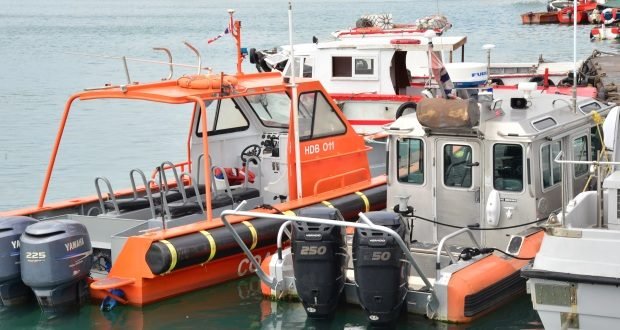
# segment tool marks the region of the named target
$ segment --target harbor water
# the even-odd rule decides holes
[[[52,145],[65,102],[71,94],[88,87],[127,83],[127,78],[121,60],[89,56],[83,54],[122,56],[166,61],[164,54],[153,51],[152,47],[167,47],[172,51],[174,62],[196,64],[195,56],[181,41],[188,41],[200,50],[203,64],[218,72],[231,72],[235,69],[233,40],[228,34],[208,45],[207,41],[223,33],[228,23],[227,8],[236,8],[236,18],[242,21],[242,47],[262,49],[288,43],[288,2],[284,0],[229,1],[217,0],[188,2],[159,0],[51,1],[20,1],[0,0],[0,191],[0,211],[28,207],[37,203]],[[482,45],[495,44],[491,60],[498,62],[536,62],[541,54],[547,61],[571,61],[573,54],[572,26],[521,24],[520,14],[531,11],[545,11],[545,0],[441,0],[437,1],[407,0],[295,0],[294,5],[294,43],[310,42],[313,36],[326,41],[334,30],[352,26],[360,15],[391,12],[396,22],[412,22],[417,18],[438,13],[445,14],[453,25],[448,35],[466,35],[465,61],[487,61]],[[182,161],[186,154],[187,126],[190,120],[190,108],[170,111],[165,107],[125,102],[78,102],[69,120],[46,201],[59,201],[95,193],[93,181],[96,176],[107,176],[117,189],[129,186],[128,171],[134,167],[149,172],[164,160]],[[250,277],[180,296],[142,308],[121,306],[108,313],[100,312],[96,304],[87,305],[79,312],[52,319],[44,317],[35,303],[15,309],[0,307],[0,329],[36,328],[41,329],[183,328],[322,329],[362,329],[366,327],[365,314],[356,306],[341,306],[336,318],[329,323],[308,321],[299,303],[276,303],[262,299],[258,279]],[[526,295],[470,325],[448,325],[430,321],[418,316],[403,316],[400,326],[406,328],[536,329],[543,328]],[[577,56],[583,60],[595,49],[618,53],[620,45],[615,41],[593,42],[589,40],[589,26],[579,26],[577,32]],[[129,62],[129,75],[132,81],[152,81],[168,76],[167,66]],[[255,72],[253,65],[245,61],[244,71]],[[175,68],[175,75],[194,72]]]

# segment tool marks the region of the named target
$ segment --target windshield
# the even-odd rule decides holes
[[[290,97],[284,92],[280,92],[276,93],[272,93],[249,96],[246,97],[246,99],[264,126],[280,128],[287,128],[289,124],[289,120],[291,103]]]

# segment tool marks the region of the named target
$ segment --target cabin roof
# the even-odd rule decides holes
[[[194,102],[191,97],[198,97],[204,99],[210,99],[219,98],[220,89],[207,88],[203,89],[189,88],[179,87],[176,79],[161,82],[145,83],[123,86],[114,86],[90,89],[77,94],[80,100],[100,99],[109,98],[138,99],[166,103],[176,104]],[[275,73],[257,73],[229,75],[236,78],[238,82],[234,89],[232,95],[239,96],[256,94],[268,92],[284,91],[287,88],[282,76],[279,72]],[[307,81],[309,79],[300,79],[300,82]]]
[[[416,51],[428,51],[428,46],[429,38],[418,36],[406,36],[402,37],[396,36],[374,36],[370,38],[354,38],[322,42],[317,44],[311,43],[294,45],[295,52],[300,55],[304,55],[316,50],[342,49],[377,50],[388,49],[393,50]],[[453,51],[462,47],[467,42],[467,37],[462,36],[450,36],[448,37],[441,36],[432,38],[433,49],[437,51]],[[419,40],[420,44],[392,44],[391,41],[396,39],[401,40]],[[284,50],[290,50],[290,45],[280,47]]]
[[[590,112],[595,109],[601,111],[611,107],[589,97],[577,97],[577,104],[580,109],[575,112],[571,109],[571,96],[567,95],[549,94],[534,91],[531,96],[531,105],[523,109],[515,109],[511,107],[511,98],[523,98],[523,92],[516,90],[494,90],[494,100],[502,100],[501,107],[497,108],[495,113],[477,128],[486,139],[495,140],[515,140],[519,141],[530,140],[553,136],[577,127],[577,123],[583,124],[591,116]],[[392,124],[389,133],[398,135],[417,136],[422,136],[427,133],[417,120],[408,119],[404,117],[415,117],[412,115],[403,117]],[[450,134],[459,134],[453,128],[445,131]],[[464,134],[471,135],[473,130],[466,129]],[[438,129],[431,129],[435,133],[440,134],[442,130]]]

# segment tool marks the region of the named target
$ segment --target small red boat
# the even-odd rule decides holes
[[[581,2],[577,7],[577,13],[576,15],[578,24],[588,24],[588,15],[592,10],[596,9],[597,3],[594,1],[589,1],[587,2]],[[573,6],[568,6],[563,8],[559,11],[557,13],[558,20],[560,24],[572,24],[574,19],[575,11]]]
[[[550,24],[559,22],[557,13],[553,12],[529,12],[521,15],[522,23],[525,24]]]

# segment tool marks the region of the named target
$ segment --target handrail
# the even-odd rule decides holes
[[[167,193],[169,188],[167,182],[167,180],[165,172],[166,169],[171,169],[173,173],[177,186],[177,188],[181,194],[182,195],[182,199],[184,203],[187,202],[187,197],[185,192],[184,185],[180,178],[176,169],[176,165],[169,161],[165,161],[160,165],[161,171],[160,173],[163,178],[163,183],[165,187],[164,192]],[[167,168],[164,166],[168,166]]]
[[[204,215],[205,209],[202,200],[198,187],[197,182],[197,180],[193,180],[192,175],[187,172],[183,172],[179,175],[181,179],[186,176],[189,178],[190,183],[194,189],[195,195],[197,202],[201,209]]]
[[[181,171],[186,171],[185,166],[191,165],[189,161],[184,161],[179,163],[173,164],[173,167],[180,168]],[[151,179],[155,179],[159,171],[161,170],[160,167],[157,167],[152,171],[151,175]],[[168,165],[168,164],[172,164],[172,163],[168,161],[165,165],[163,169],[163,170],[167,170],[173,168]],[[166,184],[167,186],[167,181]]]
[[[106,211],[103,199],[99,185],[99,180],[104,181],[108,189],[108,194],[113,203],[113,205],[117,214],[121,214],[116,200],[115,194],[113,192],[110,181],[107,178],[103,177],[96,177],[95,180],[96,191],[98,196],[102,214],[107,212]]]
[[[221,217],[222,222],[230,232],[249,260],[255,268],[257,274],[262,281],[271,288],[275,290],[280,289],[283,283],[276,280],[275,276],[271,277],[262,270],[261,266],[247,246],[226,218],[231,215],[243,216],[255,218],[265,218],[281,220],[321,224],[343,227],[351,227],[379,231],[393,237],[401,249],[404,253],[410,264],[416,271],[429,290],[431,295],[427,305],[427,314],[433,314],[436,310],[438,300],[434,290],[433,286],[418,266],[409,249],[398,233],[387,227],[373,224],[363,213],[359,213],[360,220],[365,223],[353,222],[346,222],[331,220],[278,214],[240,211],[244,207],[247,202],[243,201],[233,210],[226,210],[222,212]]]
[[[456,263],[457,262],[452,255],[445,245],[445,243],[447,240],[459,235],[466,233],[470,236],[471,239],[478,249],[482,248],[475,238],[472,231],[468,228],[462,228],[446,236],[441,239],[437,248],[436,259],[436,279],[440,279],[440,271],[441,253],[444,248],[446,252],[452,263]]]
[[[339,178],[340,178],[340,187],[344,187],[344,179],[346,176],[354,174],[360,172],[366,172],[369,178],[370,176],[370,170],[367,168],[361,168],[354,170],[323,178],[316,181],[313,187],[313,194],[317,195],[319,185],[327,181],[332,180]]]
[[[154,47],[153,50],[158,51],[162,51],[166,53],[168,57],[169,69],[169,74],[167,78],[163,78],[162,80],[166,81],[172,79],[173,75],[173,68],[174,70],[172,55],[169,49],[168,48],[160,47]]]
[[[286,231],[288,236],[290,240],[291,236],[291,232],[286,229],[287,226],[291,226],[292,225],[292,221],[288,221],[284,222],[280,227],[278,231],[276,245],[277,243],[277,254],[278,260],[282,260],[282,237],[285,231]]]
[[[134,178],[134,173],[138,173],[141,177],[143,181],[145,187],[146,193],[146,197],[149,202],[149,207],[154,220],[156,216],[155,209],[149,182],[146,179],[146,177],[143,171],[137,168],[130,170],[130,179],[134,196],[134,200],[139,198]]]

